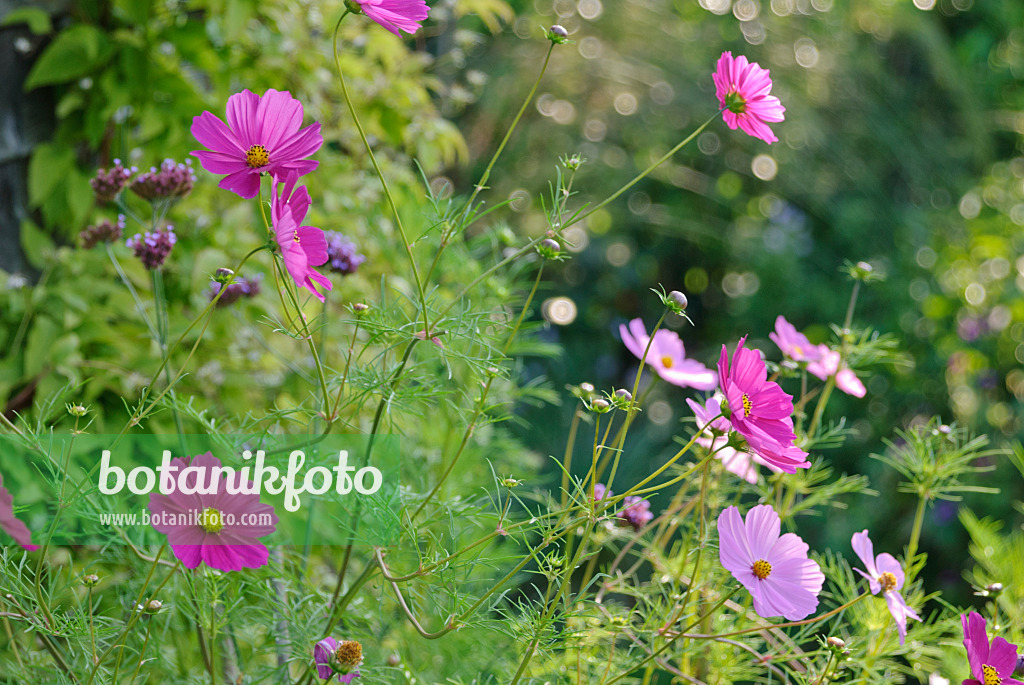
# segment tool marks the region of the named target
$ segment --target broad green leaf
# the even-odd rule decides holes
[[[83,76],[93,70],[103,58],[103,48],[107,40],[98,29],[90,25],[78,24],[59,34],[50,45],[46,48],[33,67],[25,81],[24,89],[28,91],[41,86],[68,82]]]
[[[51,33],[53,29],[50,17],[44,10],[36,7],[21,7],[11,11],[0,20],[0,26],[6,26],[24,23],[28,25],[29,30],[36,35],[41,35]]]

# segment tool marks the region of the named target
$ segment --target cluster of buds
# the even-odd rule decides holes
[[[168,225],[166,228],[142,234],[137,234],[126,241],[127,247],[133,250],[136,257],[140,259],[148,270],[157,269],[161,267],[177,241],[177,237],[173,230],[173,226]]]
[[[654,516],[650,509],[650,502],[642,497],[630,495],[626,497],[624,501],[624,508],[618,513],[618,517],[623,523],[631,526],[635,531],[639,531],[651,521]]]
[[[243,298],[252,298],[260,293],[261,275],[237,280],[230,279],[226,282],[217,278],[209,285],[208,296],[211,301],[220,294],[215,306],[219,308],[228,306]]]
[[[117,196],[128,183],[132,175],[138,170],[134,167],[125,168],[119,159],[114,159],[114,166],[107,170],[99,169],[95,177],[90,180],[90,184],[93,190],[97,203],[102,204],[107,204],[114,201]]]
[[[333,231],[326,231],[325,236],[327,241],[328,265],[331,270],[343,275],[349,275],[355,273],[360,265],[366,261],[366,257],[358,253],[356,244],[341,233]]]
[[[188,195],[192,190],[196,177],[195,173],[191,166],[191,159],[183,163],[178,163],[171,159],[165,159],[158,168],[152,168],[147,172],[141,174],[132,181],[129,187],[135,194],[144,199],[151,202],[168,199],[179,199]]]
[[[105,219],[95,226],[89,226],[78,235],[85,249],[90,249],[101,243],[111,243],[120,239],[123,234],[125,226],[125,216],[119,215],[116,223],[112,223]]]

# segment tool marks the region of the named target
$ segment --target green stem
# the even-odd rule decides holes
[[[916,509],[910,539],[907,546],[906,569],[906,583],[910,584],[915,574],[915,566],[914,562],[916,557],[927,503],[927,499],[923,496],[919,496],[918,504]]]
[[[420,277],[415,259],[400,216],[399,210],[385,178],[379,166],[361,123],[349,93],[342,69],[338,51],[338,35],[342,21],[350,12],[346,9],[339,19],[334,30],[332,43],[334,58],[344,99],[374,169],[381,182],[384,192],[396,221],[396,226],[398,230],[411,267],[413,276],[418,292],[423,318],[425,338],[430,335],[430,331],[424,285]]]

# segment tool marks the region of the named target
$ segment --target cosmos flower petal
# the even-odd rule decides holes
[[[876,577],[880,574],[876,568],[874,559],[873,544],[868,535],[867,528],[862,531],[854,534],[851,540],[851,544],[858,557],[864,565],[867,572],[867,577]]]
[[[1017,664],[1017,647],[1001,637],[994,637],[992,640],[988,658],[986,663],[996,669],[999,674],[1008,676],[1012,674]]]
[[[413,35],[420,27],[420,23],[427,18],[430,9],[423,0],[358,0],[365,14],[371,19],[389,31],[400,36],[399,30]]]
[[[727,125],[734,130],[738,127],[750,135],[771,143],[778,140],[766,123],[783,121],[785,109],[777,97],[769,95],[772,85],[769,70],[765,70],[755,63],[749,63],[744,56],[734,58],[728,50],[719,57],[713,77],[719,104],[723,109],[722,116]]]
[[[754,559],[768,559],[772,548],[779,539],[781,526],[781,521],[778,515],[770,505],[759,505],[752,508],[748,513],[746,519],[746,534]]]
[[[31,543],[31,533],[26,524],[14,515],[13,506],[13,496],[3,485],[3,477],[0,473],[0,527],[18,543],[24,549],[30,551],[38,550],[38,546]]]
[[[645,363],[667,382],[680,387],[692,387],[702,390],[712,390],[718,385],[713,371],[696,361],[685,357],[685,346],[676,332],[664,329],[656,331],[653,340],[648,336],[642,320],[638,318],[630,321],[628,328],[624,325],[620,325],[619,332],[624,344],[631,353],[639,359],[643,359],[646,350]],[[648,341],[651,345],[648,351]]]

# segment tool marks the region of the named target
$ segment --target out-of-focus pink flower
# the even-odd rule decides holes
[[[654,516],[650,509],[650,502],[638,496],[627,496],[624,500],[624,508],[618,513],[618,517],[631,526],[635,531],[639,531],[648,523],[652,520]]]
[[[720,388],[725,396],[725,403],[733,429],[742,435],[752,450],[765,460],[787,473],[795,473],[795,468],[808,468],[807,454],[794,445],[796,438],[791,417],[793,410],[792,397],[784,392],[777,383],[767,380],[767,368],[758,351],[744,348],[746,337],[740,339],[730,364],[727,348],[723,345],[718,366]]]
[[[908,607],[900,592],[905,581],[905,576],[901,566],[893,556],[884,552],[874,557],[873,544],[866,529],[852,536],[851,545],[867,570],[854,569],[868,580],[872,595],[883,592],[889,610],[898,627],[900,645],[904,645],[907,629],[907,619],[921,620],[918,614]]]
[[[3,477],[0,473],[0,527],[16,541],[20,546],[29,551],[37,550],[39,546],[31,544],[31,533],[25,524],[13,514],[13,496],[3,485]]]
[[[716,459],[721,460],[725,469],[751,483],[756,483],[758,479],[758,464],[764,466],[773,472],[781,472],[779,468],[755,454],[728,446],[728,434],[732,429],[730,422],[723,417],[711,421],[721,414],[719,397],[711,397],[704,406],[690,399],[686,400],[697,420],[698,429],[710,423],[713,433],[706,431],[695,442],[714,454]]]
[[[313,651],[318,677],[329,682],[337,673],[339,682],[348,684],[354,679],[361,676],[357,668],[362,662],[362,648],[360,642],[348,640],[340,642],[332,637],[327,637],[317,643]]]
[[[358,8],[371,19],[394,34],[401,37],[399,30],[403,31],[411,35],[421,28],[420,23],[427,18],[430,9],[423,0],[351,0],[346,4],[350,9]]]
[[[807,367],[808,372],[825,381],[831,376],[835,376],[837,387],[847,394],[860,398],[864,397],[866,393],[865,387],[855,373],[844,364],[841,364],[841,356],[839,352],[831,349],[825,345],[818,345],[821,356],[819,360],[809,363]]]
[[[744,55],[733,59],[731,52],[724,52],[719,59],[713,78],[720,107],[724,108],[723,117],[727,125],[734,130],[738,127],[750,135],[771,143],[778,141],[766,122],[783,122],[785,109],[777,97],[769,95],[772,85],[769,72],[755,63],[749,63]]]
[[[186,467],[198,467],[198,471],[186,473],[184,485],[198,491],[193,494],[185,494],[176,488],[168,495],[151,492],[148,507],[156,530],[167,535],[172,551],[186,568],[197,568],[200,563],[224,571],[236,571],[245,568],[258,568],[268,563],[269,551],[258,539],[275,532],[278,519],[272,506],[259,502],[259,495],[241,492],[240,474],[235,473],[230,485],[236,493],[228,492],[228,474],[218,470],[213,494],[204,494],[197,490],[208,489],[214,473],[212,469],[223,466],[221,461],[209,452],[187,460],[180,457],[170,461],[180,475]],[[248,488],[254,484],[248,481]]]
[[[247,199],[255,198],[259,192],[261,174],[266,173],[280,180],[290,171],[302,176],[316,169],[318,162],[306,158],[318,151],[323,142],[318,121],[302,129],[303,107],[289,92],[270,89],[261,97],[248,90],[230,96],[226,104],[228,125],[207,110],[193,118],[192,135],[209,150],[192,151],[207,171],[214,174],[227,174],[218,185]]]
[[[695,360],[686,358],[684,346],[678,334],[672,331],[661,329],[655,332],[653,339],[646,332],[642,319],[638,318],[631,320],[628,327],[622,323],[619,328],[622,340],[628,350],[641,360],[650,341],[650,349],[647,353],[646,362],[663,380],[680,387],[691,387],[701,390],[713,390],[718,384],[714,372]]]
[[[718,517],[720,562],[752,594],[754,611],[763,618],[782,616],[789,620],[800,620],[811,614],[818,605],[818,597],[825,579],[818,564],[808,558],[808,545],[792,532],[780,536],[781,525],[779,516],[770,505],[759,505],[749,510],[745,522],[736,506],[727,507]]]
[[[797,362],[811,362],[819,360],[822,355],[820,347],[809,343],[811,342],[780,314],[776,319],[774,332],[769,333],[769,337],[780,349],[784,355]]]
[[[1020,681],[1013,678],[1014,670],[1017,664],[1017,646],[1010,643],[1001,637],[994,637],[990,644],[986,631],[986,621],[977,613],[972,611],[967,615],[961,615],[964,638],[964,644],[973,678],[963,680],[961,685],[1022,685]]]
[[[286,268],[289,274],[298,285],[307,289],[322,302],[326,297],[316,289],[314,282],[327,290],[333,289],[329,278],[316,271],[313,266],[322,265],[328,260],[327,241],[323,230],[315,227],[301,225],[311,204],[309,194],[305,186],[295,187],[299,175],[293,171],[286,176],[283,183],[273,180],[271,211],[273,229]]]

